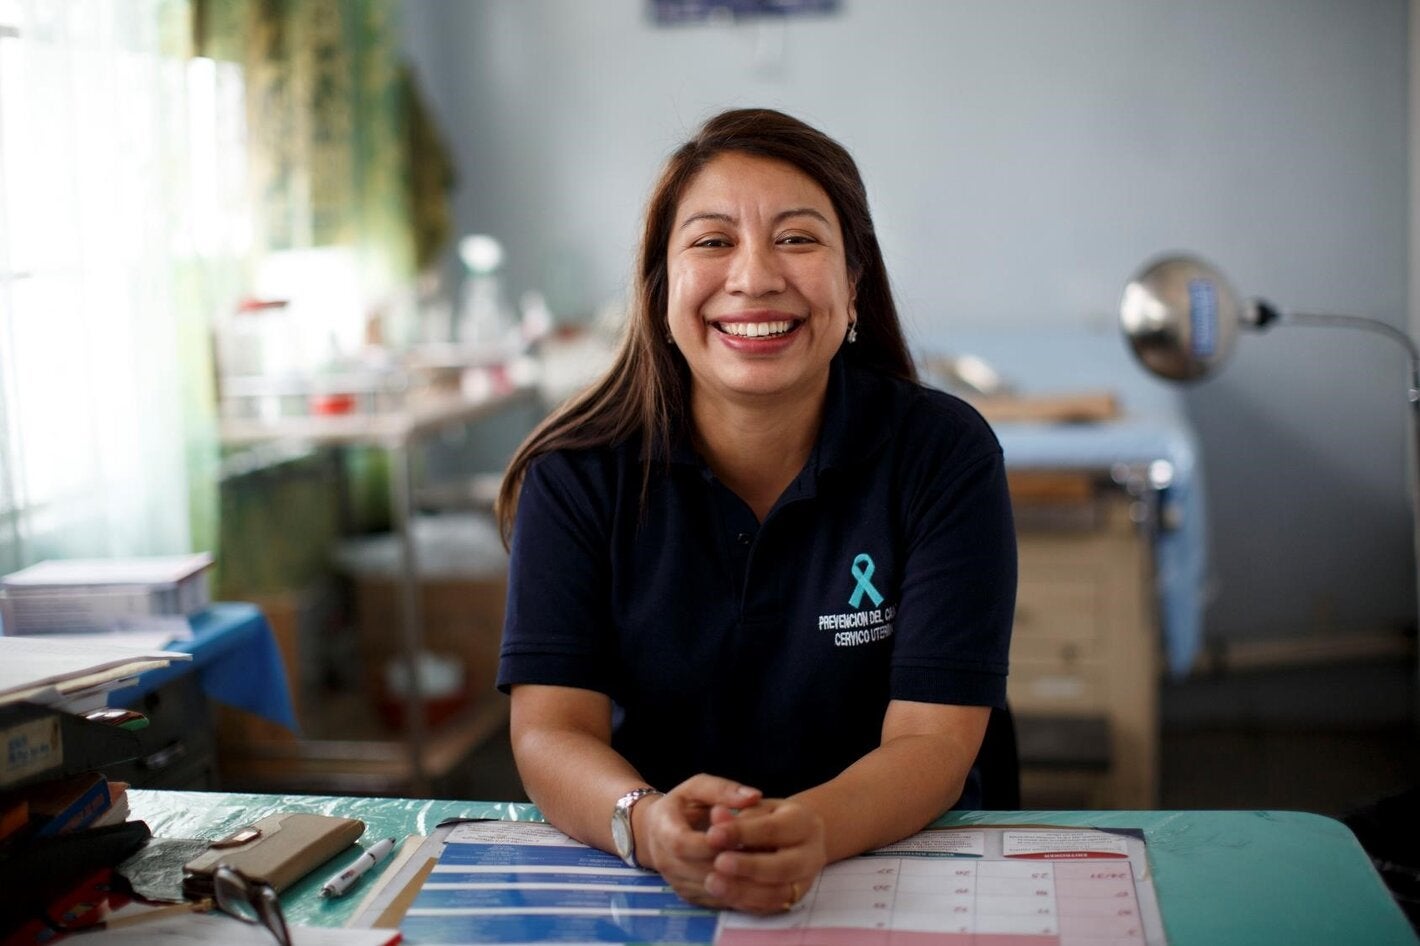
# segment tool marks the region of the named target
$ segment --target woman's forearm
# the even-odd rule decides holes
[[[627,791],[647,785],[637,771],[604,741],[582,732],[540,729],[521,734],[514,746],[518,769],[527,793],[548,820],[573,838],[606,851],[614,850],[610,828],[610,816],[616,800]]]
[[[833,779],[795,795],[793,799],[811,808],[824,820],[827,860],[831,862],[892,842],[920,830],[957,802],[978,749],[988,710],[972,707],[937,707],[965,718],[933,731],[911,731],[885,736],[884,742]]]
[[[575,839],[607,851],[614,850],[609,818],[616,800],[631,789],[647,785],[634,767],[611,747],[611,702],[605,695],[586,690],[548,686],[521,686],[514,688],[511,703],[510,733],[516,764],[527,794],[550,822]]]

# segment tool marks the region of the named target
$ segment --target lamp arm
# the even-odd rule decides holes
[[[1420,349],[1408,334],[1381,320],[1363,317],[1342,315],[1295,313],[1276,313],[1272,320],[1279,324],[1325,327],[1337,327],[1361,329],[1390,338],[1405,347],[1410,361],[1410,379],[1409,401],[1413,404],[1420,404]]]
[[[1320,314],[1280,313],[1261,300],[1255,300],[1248,314],[1258,316],[1252,323],[1260,329],[1270,322],[1313,326],[1358,328],[1389,337],[1406,347],[1410,361],[1411,382],[1408,394],[1412,426],[1410,444],[1412,463],[1409,476],[1411,493],[1412,537],[1416,570],[1420,573],[1420,350],[1408,334],[1381,320],[1362,317]],[[1420,685],[1417,686],[1413,719],[1420,725]],[[1420,588],[1420,574],[1417,574],[1417,588]]]

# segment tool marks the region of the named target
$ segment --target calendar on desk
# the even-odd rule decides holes
[[[892,846],[828,866],[798,906],[781,916],[760,918],[724,913],[716,942],[722,946],[1162,946],[1166,944],[1141,832],[1039,827],[930,829]]]
[[[627,868],[619,859],[574,841],[546,824],[475,821],[457,826],[435,842],[444,845],[400,926],[407,943],[646,943],[739,946],[1166,946],[1142,832],[1034,826],[928,829],[901,842],[827,867],[796,907],[772,918],[709,910],[684,902],[655,873]]]

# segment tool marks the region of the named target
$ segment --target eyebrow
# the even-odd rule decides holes
[[[784,210],[774,215],[771,222],[776,225],[791,217],[806,216],[814,218],[826,225],[831,225],[829,220],[819,211],[810,207],[801,207]],[[732,224],[736,223],[736,219],[731,215],[726,213],[706,211],[694,214],[687,218],[677,229],[683,229],[693,223],[701,221],[717,221]]]

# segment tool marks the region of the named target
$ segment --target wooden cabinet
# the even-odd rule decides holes
[[[1008,690],[1021,741],[1023,806],[1029,808],[1153,808],[1157,802],[1159,709],[1159,638],[1149,530],[1138,521],[1143,502],[1111,484],[1094,484],[1064,502],[1041,498],[1013,481],[1019,548],[1020,575]]]

